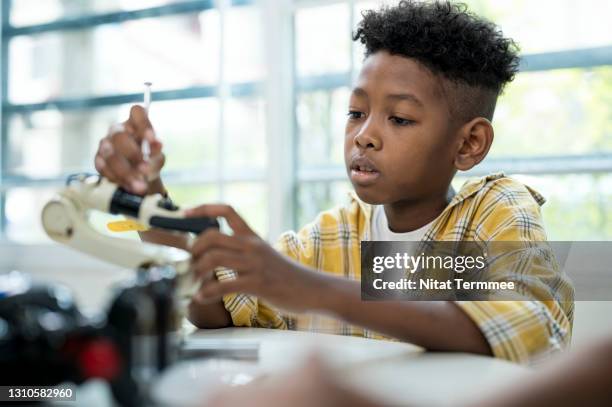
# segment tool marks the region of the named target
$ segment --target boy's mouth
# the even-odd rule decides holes
[[[355,156],[351,158],[350,169],[350,177],[352,181],[360,185],[365,186],[374,183],[380,175],[380,173],[373,162],[365,156]]]

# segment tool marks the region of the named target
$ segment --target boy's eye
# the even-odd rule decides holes
[[[349,119],[358,119],[363,118],[365,114],[364,113],[359,111],[355,111],[351,110],[352,111],[349,111],[347,115],[348,115]]]
[[[392,116],[389,120],[390,120],[395,124],[399,126],[407,126],[415,123],[413,120],[401,118],[396,116]]]

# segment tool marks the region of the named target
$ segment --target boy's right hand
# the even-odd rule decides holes
[[[129,119],[122,123],[111,126],[107,136],[100,141],[98,150],[95,157],[95,168],[99,173],[110,181],[116,183],[132,193],[140,194],[163,193],[163,187],[158,177],[166,159],[162,151],[162,143],[156,138],[155,133],[146,112],[142,106],[136,105],[131,107]],[[150,147],[150,158],[148,162],[143,160],[142,147],[143,140],[148,140]]]

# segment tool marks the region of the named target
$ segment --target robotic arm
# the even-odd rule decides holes
[[[153,378],[181,357],[182,341],[180,331],[185,305],[199,286],[190,273],[190,255],[187,251],[155,244],[113,237],[95,230],[88,221],[88,212],[92,210],[125,215],[145,225],[174,231],[199,233],[209,227],[220,227],[214,218],[185,218],[182,210],[160,195],[142,197],[130,193],[98,176],[76,175],[69,178],[66,187],[42,209],[42,222],[46,233],[55,241],[114,264],[136,270],[134,278],[123,284],[116,292],[108,310],[103,314],[91,318],[81,314],[65,289],[48,284],[40,285],[31,284],[29,278],[16,274],[0,275],[0,366],[0,383],[15,385],[52,385],[66,381],[80,383],[92,378],[104,379],[109,383],[116,401],[123,406],[139,406],[147,404]]]
[[[88,221],[88,212],[94,210],[114,214],[121,214],[137,220],[143,225],[165,229],[171,231],[199,233],[210,227],[220,227],[216,219],[206,218],[185,218],[183,210],[173,204],[169,199],[157,194],[144,197],[132,194],[103,178],[96,175],[79,174],[69,177],[65,188],[54,198],[45,205],[42,212],[42,223],[46,232],[53,240],[113,264],[133,269],[141,269],[150,266],[171,266],[175,269],[178,284],[177,289],[179,297],[186,299],[191,297],[198,288],[189,271],[190,254],[184,250],[161,245],[112,237],[95,230]]]

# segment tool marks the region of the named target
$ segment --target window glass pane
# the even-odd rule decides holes
[[[184,1],[182,0],[41,0],[12,0],[10,19],[11,24],[15,26],[32,25],[46,23],[62,18],[73,18],[91,14],[114,12],[142,9],[150,7],[154,7]]]
[[[110,124],[127,117],[127,106],[119,106],[99,109],[93,111],[74,111],[60,112],[56,110],[48,110],[10,116],[8,140],[8,158],[7,167],[9,173],[37,178],[57,177],[67,173],[93,170],[93,160],[100,139],[106,135]]]
[[[47,236],[42,227],[40,215],[43,207],[56,193],[57,188],[32,188],[20,187],[7,190],[5,194],[5,208],[6,224],[5,235],[8,240],[21,243],[39,243],[52,241]]]
[[[547,201],[541,208],[547,234],[547,238],[552,241],[612,240],[612,175],[608,174],[531,175],[518,175],[512,177],[535,189],[545,197]],[[458,193],[467,178],[463,176],[457,176],[453,181],[453,186]]]
[[[580,48],[610,45],[612,41],[612,32],[609,28],[609,17],[612,13],[612,2],[593,0],[578,1],[570,0],[543,0],[535,2],[527,0],[466,0],[470,10],[477,14],[488,18],[500,26],[505,36],[512,38],[520,45],[522,53],[533,53]]]
[[[345,204],[349,202],[349,197],[348,193],[352,190],[352,186],[348,180],[344,181],[326,182],[305,182],[300,184],[298,188],[297,213],[297,222],[296,229],[300,229],[308,223],[314,221],[317,215],[322,211],[330,209],[336,206]]]
[[[224,107],[224,139],[226,142],[226,152],[225,159],[227,167],[233,170],[264,169],[266,158],[265,115],[265,104],[262,99],[246,98],[232,98],[228,99]]]
[[[69,173],[83,171],[93,171],[93,159],[100,139],[106,135],[109,127],[113,123],[124,121],[129,115],[130,104],[99,109],[61,112],[54,110],[39,111],[28,115],[12,115],[9,125],[9,159],[7,165],[9,173],[37,178],[57,177]],[[218,155],[216,139],[218,131],[218,100],[210,98],[201,99],[155,102],[151,106],[150,117],[159,137],[163,142],[166,159],[165,171],[192,170],[214,172],[217,167],[216,160]]]
[[[612,13],[612,2],[596,0],[577,1],[573,0],[542,0],[535,2],[527,0],[465,0],[469,10],[478,15],[487,18],[501,27],[504,36],[512,38],[520,45],[522,53],[535,53],[580,48],[584,48],[610,45],[612,41],[612,33],[609,29],[609,17]],[[396,5],[398,1],[382,1],[360,1],[355,4],[355,16],[356,22],[361,21],[361,10],[376,9],[382,4]]]
[[[213,85],[218,80],[219,42],[219,13],[214,9],[202,13],[131,21],[120,24],[103,25],[90,30],[79,30],[64,32],[54,32],[31,36],[20,36],[10,40],[9,98],[12,103],[32,103],[58,98],[69,98],[105,94],[143,92],[143,81],[153,81],[153,91],[201,85]]]
[[[228,8],[224,20],[224,69],[225,81],[232,83],[262,80],[265,73],[263,46],[263,36],[260,11],[259,7],[244,6]]]
[[[344,166],[344,133],[348,111],[349,89],[344,87],[328,91],[317,91],[298,95],[297,114],[299,137],[299,158],[300,166],[305,167],[332,165]]]
[[[300,9],[296,12],[295,22],[296,50],[297,76],[316,75],[332,72],[347,72],[350,67],[350,26],[348,4],[341,3],[320,7],[312,7]]]
[[[495,137],[489,157],[510,156],[577,154],[599,152],[603,150],[612,151],[612,67],[602,67],[588,70],[572,69],[523,73],[518,75],[513,83],[510,83],[498,103],[494,117]]]
[[[219,104],[216,98],[181,100],[158,102],[152,102],[150,113],[150,119],[162,143],[166,156],[165,170],[174,172],[188,170],[215,172],[217,168],[218,148],[217,140],[219,129]]]
[[[528,176],[519,174],[515,177],[540,192],[547,200],[541,209],[549,240],[566,240],[570,241],[589,240],[612,240],[612,174],[577,174],[573,175]]]
[[[264,238],[268,238],[268,201],[266,184],[261,183],[232,183],[225,186],[224,201],[233,206],[240,215],[249,225],[254,231]],[[276,236],[270,236],[271,241],[278,237]]]
[[[42,187],[17,187],[8,189],[5,195],[6,199],[5,205],[6,217],[6,236],[9,240],[20,243],[40,243],[49,242],[50,238],[46,234],[42,226],[41,219],[42,210],[45,204],[55,196],[57,192],[63,188],[63,184],[53,187],[46,186]],[[117,216],[94,211],[89,211],[89,221],[92,226],[101,233],[115,236],[120,238],[137,239],[138,237],[137,233],[125,233],[117,234],[110,231],[106,226],[108,222],[124,218]]]
[[[193,185],[173,184],[171,183],[166,186],[170,197],[174,203],[182,208],[197,206],[204,204],[215,203],[219,201],[218,186],[214,184],[197,184]]]

